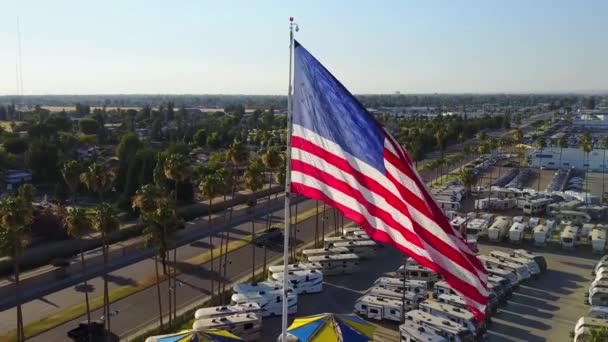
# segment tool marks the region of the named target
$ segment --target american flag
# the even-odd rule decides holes
[[[344,216],[361,225],[372,239],[392,245],[411,257],[423,266],[439,273],[463,299],[477,320],[483,321],[487,301],[486,270],[458,232],[452,228],[444,214],[434,201],[406,152],[395,140],[333,75],[304,48],[296,42],[294,53],[294,78],[292,143],[291,152],[291,191],[324,202],[340,211]]]

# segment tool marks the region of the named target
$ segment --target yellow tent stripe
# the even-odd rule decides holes
[[[337,335],[333,326],[333,323],[328,321],[323,326],[314,336],[313,340],[315,341],[330,342],[338,342],[338,340]]]
[[[342,322],[351,327],[355,330],[362,334],[370,338],[372,338],[375,330],[374,326],[370,324],[365,324],[346,319],[343,319]]]
[[[295,319],[288,329],[289,330],[296,329],[303,326],[311,323],[324,318],[328,316],[328,314],[320,314],[322,315],[310,316]]]
[[[226,330],[215,330],[211,329],[206,331],[209,335],[219,336],[224,337],[234,338],[235,339],[240,340],[240,337],[237,336]]]

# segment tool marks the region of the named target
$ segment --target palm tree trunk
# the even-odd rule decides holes
[[[255,216],[252,216],[251,221],[251,231],[252,241],[251,245],[252,249],[252,270],[251,268],[252,276],[252,282],[254,281],[255,277],[255,251],[256,247],[253,241],[255,234],[255,224],[254,222]],[[254,209],[254,214],[255,212],[255,207]]]
[[[86,264],[84,256],[84,253],[82,245],[82,239],[79,239],[80,255],[82,270],[84,288],[83,293],[84,291],[85,298],[87,317],[87,322],[89,325],[91,321],[90,308],[87,279]],[[91,339],[91,335],[89,333],[89,340]]]
[[[540,156],[539,159],[538,175],[537,188],[537,192],[540,192],[540,183],[542,171],[541,168],[542,153],[542,149],[540,149],[541,158]]]
[[[267,209],[267,223],[266,230],[267,232],[270,228],[271,222],[270,203],[271,194],[272,180],[272,172],[270,172],[270,176],[268,184],[268,188],[267,203],[266,207]]]
[[[23,326],[22,312],[21,303],[20,289],[19,264],[19,258],[16,254],[13,257],[13,263],[15,283],[15,294],[17,310],[17,341],[20,342],[25,341],[24,331]]]
[[[214,292],[214,277],[213,273],[214,269],[214,259],[213,234],[214,233],[210,232],[209,237],[210,261],[210,271],[211,277],[210,275],[211,283],[211,295],[213,298]],[[211,210],[212,200],[211,195],[209,199],[208,212],[208,224],[207,229],[211,230]]]
[[[177,248],[176,246],[173,250],[173,260],[174,264],[173,268],[174,272],[173,281],[173,301],[174,319],[174,323],[177,319],[177,272],[178,274],[177,262],[176,258],[177,254]]]
[[[167,257],[168,253],[165,249],[161,254],[161,261],[164,275],[167,277],[168,286],[170,291],[171,281],[171,275],[169,271],[169,268],[167,264]],[[169,330],[172,326],[172,300],[171,293],[169,290],[168,297],[168,302],[169,320],[168,319]]]
[[[226,291],[227,270],[227,266],[228,246],[230,231],[231,230],[227,230],[226,232],[225,245],[224,258],[222,266],[223,266],[222,288],[222,295],[224,295]]]
[[[164,332],[163,321],[163,314],[162,305],[161,294],[160,279],[158,263],[158,254],[156,254],[154,259],[155,263],[156,283],[158,304],[159,312],[160,332]],[[88,307],[88,302],[87,305]]]
[[[106,323],[107,331],[107,340],[110,341],[111,331],[111,327],[110,306],[108,288],[108,279],[107,275],[108,271],[107,269],[108,259],[108,254],[107,237],[105,233],[102,233],[102,250],[104,266],[103,265],[103,270],[104,278],[103,276],[104,287],[103,292],[104,290],[104,319]]]
[[[606,148],[608,148],[608,146],[604,146],[603,164],[602,183],[602,190],[601,199],[603,204],[605,201],[605,189],[604,185],[605,183],[606,165]]]

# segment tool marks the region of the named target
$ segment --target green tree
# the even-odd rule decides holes
[[[206,145],[210,148],[219,148],[221,144],[221,138],[219,133],[217,132],[212,132],[208,135],[207,136],[206,141]]]
[[[120,142],[116,148],[116,155],[119,161],[119,165],[116,179],[119,180],[116,185],[117,191],[123,191],[125,187],[128,180],[127,178],[127,174],[129,166],[132,162],[138,150],[141,146],[141,143],[137,135],[133,133],[128,133],[123,135]]]
[[[593,146],[589,138],[589,141],[585,141],[585,139],[582,140],[580,148],[584,151],[586,158],[587,163],[586,161],[585,188],[585,199],[587,203],[588,198],[588,194],[590,190],[588,186],[589,172],[589,156],[592,150],[593,150]]]
[[[5,150],[10,153],[15,155],[19,154],[23,154],[28,148],[28,143],[26,140],[19,138],[7,138],[9,139],[5,140],[3,145]]]
[[[114,173],[103,165],[99,163],[92,163],[86,171],[80,174],[80,181],[91,191],[97,194],[101,202],[103,202],[103,196],[112,186],[114,179]]]
[[[81,119],[79,122],[79,127],[81,132],[86,135],[90,135],[97,134],[100,128],[99,122],[93,119],[87,118],[85,119]]]
[[[472,168],[468,168],[464,167],[460,169],[459,170],[458,175],[458,179],[463,186],[467,189],[467,193],[470,193],[472,187],[473,187],[477,184],[478,180],[478,176],[474,173]]]
[[[64,180],[70,191],[72,195],[73,200],[73,204],[75,204],[78,190],[80,183],[81,166],[77,161],[73,160],[68,160],[63,166],[61,172]]]
[[[101,203],[96,208],[92,220],[92,225],[93,229],[101,234],[102,240],[103,270],[103,280],[104,284],[103,293],[103,299],[104,303],[103,316],[107,331],[111,333],[111,326],[110,307],[108,287],[108,247],[109,249],[108,240],[108,235],[118,230],[119,228],[119,222],[117,218],[117,213],[111,205],[106,203]]]
[[[260,190],[263,186],[264,181],[262,175],[264,168],[263,163],[258,159],[256,159],[251,161],[245,170],[244,175],[244,180],[246,188],[251,191],[251,201],[253,205],[249,204],[253,211],[255,211],[255,206],[257,202],[255,198],[255,193]],[[251,246],[252,248],[252,279],[256,278],[255,277],[255,246],[252,242]],[[251,233],[252,239],[255,235],[255,228],[254,215],[252,215],[251,224]]]
[[[204,129],[200,129],[198,130],[197,130],[193,137],[193,141],[197,147],[205,147],[207,144],[207,131]]]
[[[91,223],[84,209],[80,208],[73,208],[64,216],[63,223],[68,235],[78,240],[80,255],[84,288],[83,290],[85,297],[87,321],[90,325],[91,319],[90,308],[88,291],[87,276],[86,264],[84,256],[84,252],[82,238],[90,228]],[[89,340],[91,337],[89,334]]]
[[[20,269],[19,267],[21,254],[27,244],[27,240],[29,233],[29,226],[33,219],[33,209],[31,201],[21,196],[10,197],[0,200],[0,255],[10,257],[13,264],[13,273],[15,280],[15,295],[17,311],[17,341],[21,342],[25,340],[21,305],[20,282]]]
[[[603,150],[603,155],[602,186],[602,199],[604,203],[606,200],[605,180],[605,176],[608,171],[608,165],[606,165],[606,153],[608,149],[608,136],[606,136],[602,138],[601,143]]]
[[[519,128],[518,128],[514,130],[512,134],[516,144],[521,144],[521,143],[523,139],[523,131]]]
[[[592,328],[590,331],[590,335],[589,339],[584,341],[593,342],[604,342],[608,341],[608,328],[604,327],[595,327],[597,328]]]
[[[48,141],[36,140],[31,143],[25,155],[25,160],[27,167],[31,169],[35,178],[42,181],[55,181],[59,179],[58,170],[59,172],[59,152],[57,146]]]
[[[185,156],[181,154],[170,154],[165,161],[164,166],[164,174],[167,179],[174,182],[174,197],[175,205],[177,205],[178,199],[178,193],[179,183],[188,180],[191,174],[191,169],[189,164]]]

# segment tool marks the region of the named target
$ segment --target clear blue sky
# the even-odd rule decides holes
[[[608,1],[517,0],[501,1],[405,1],[334,1],[308,0],[304,1],[104,0],[96,1],[0,0],[0,95],[16,93],[15,69],[17,50],[16,20],[19,15],[21,21],[25,94],[172,93],[284,94],[287,88],[288,16],[294,16],[302,28],[297,36],[300,42],[323,63],[354,93],[380,93],[537,92],[608,91]]]

